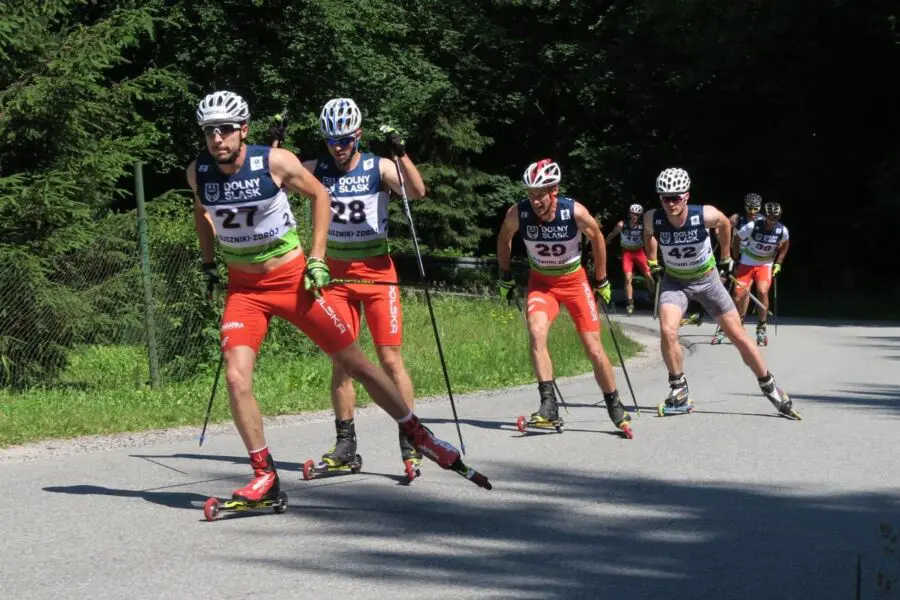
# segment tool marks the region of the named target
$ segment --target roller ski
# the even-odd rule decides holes
[[[723,343],[725,336],[724,332],[721,328],[717,328],[716,332],[710,341],[710,345],[719,345]]]
[[[633,439],[634,435],[630,423],[631,417],[626,411],[618,396],[618,392],[614,392],[608,395],[604,393],[604,398],[609,417],[618,430],[619,429],[627,439]]]
[[[682,374],[676,377],[669,376],[670,393],[663,403],[659,404],[657,408],[657,413],[660,417],[679,414],[690,414],[694,409],[694,405],[693,400],[689,398],[689,391],[685,376]]]
[[[492,485],[486,476],[468,466],[462,461],[460,453],[453,445],[435,437],[429,428],[424,426],[415,415],[410,415],[409,420],[400,424],[401,430],[415,449],[439,465],[442,469],[454,471],[480,487],[488,490],[492,490]]]
[[[281,491],[277,472],[271,456],[267,456],[265,462],[253,465],[254,469],[254,477],[248,485],[233,492],[232,498],[224,501],[214,497],[208,498],[204,504],[203,510],[205,519],[210,522],[220,519],[223,512],[236,512],[261,510],[270,508],[277,514],[282,514],[287,510],[288,502],[287,494]]]
[[[629,316],[633,314],[635,309],[634,307],[634,303],[633,299],[628,299],[626,303],[626,312]]]
[[[357,445],[353,418],[345,421],[335,420],[337,434],[335,446],[322,456],[322,460],[317,463],[312,459],[308,459],[303,466],[303,480],[311,480],[328,474],[343,473],[359,473],[362,467],[362,457],[356,453]]]
[[[792,401],[788,394],[776,386],[774,378],[770,373],[767,379],[759,382],[760,388],[763,393],[781,415],[794,420],[801,420],[802,418],[799,412],[792,407]]]
[[[541,398],[541,403],[538,411],[530,415],[530,417],[523,416],[519,416],[516,423],[517,429],[522,433],[526,433],[527,429],[531,428],[543,430],[554,430],[558,433],[564,432],[565,422],[559,417],[558,404],[554,389],[553,382],[541,382],[539,385],[539,391]]]
[[[423,461],[423,455],[414,448],[402,430],[399,433],[399,443],[406,476],[409,483],[421,475],[421,465]]]
[[[768,342],[766,324],[763,322],[757,324],[756,333],[756,342],[758,346],[767,346]]]

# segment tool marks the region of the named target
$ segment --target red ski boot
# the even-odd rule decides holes
[[[485,476],[463,463],[460,452],[452,445],[435,437],[431,431],[421,423],[415,415],[411,415],[410,420],[398,424],[401,430],[416,449],[424,455],[438,464],[442,469],[454,471],[479,486],[488,490],[492,489],[492,485]]]
[[[272,457],[268,454],[261,460],[250,460],[254,471],[254,477],[245,487],[235,490],[232,495],[232,499],[251,503],[255,503],[278,498],[280,491],[279,478]]]

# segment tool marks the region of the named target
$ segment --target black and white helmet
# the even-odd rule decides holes
[[[770,202],[765,204],[763,213],[767,217],[778,219],[782,216],[782,209],[779,203],[775,202]]]
[[[249,120],[250,116],[248,104],[241,96],[229,91],[216,91],[204,97],[198,106],[196,113],[197,124],[202,127],[209,124],[232,123],[243,123]]]
[[[683,194],[689,191],[690,187],[690,179],[687,172],[680,168],[667,168],[660,173],[656,181],[656,190],[658,194],[667,195]]]
[[[759,210],[762,205],[762,199],[760,195],[756,193],[747,193],[744,198],[744,205],[746,209],[754,209]]]
[[[643,208],[640,204],[632,204],[629,208],[629,212],[632,214],[640,215],[644,213]]]
[[[319,128],[322,135],[329,138],[340,138],[354,134],[361,127],[361,113],[355,102],[348,98],[336,98],[328,101],[322,108],[319,121]]]

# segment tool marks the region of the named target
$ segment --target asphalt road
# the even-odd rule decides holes
[[[69,454],[61,443],[52,455],[0,450],[0,479],[3,483],[0,597],[9,599],[290,598],[686,598],[854,599],[857,555],[862,557],[863,598],[875,597],[875,569],[887,567],[900,576],[900,564],[882,556],[881,522],[900,527],[900,375],[900,325],[782,324],[764,353],[781,387],[790,393],[805,420],[797,423],[777,416],[732,346],[709,346],[713,325],[684,328],[687,376],[697,407],[695,414],[660,418],[652,410],[668,391],[655,337],[637,334],[647,354],[630,362],[629,373],[643,414],[634,420],[635,440],[627,441],[614,432],[590,376],[562,380],[561,387],[570,409],[565,433],[518,433],[514,422],[537,407],[536,385],[457,398],[468,461],[492,478],[491,493],[429,463],[415,483],[405,486],[393,423],[382,411],[365,409],[356,419],[364,472],[307,482],[298,476],[303,460],[320,456],[333,442],[331,415],[323,414],[269,428],[269,441],[291,503],[287,513],[232,513],[213,523],[204,521],[201,508],[208,495],[225,496],[248,480],[247,458],[237,435],[229,427],[217,428],[202,449],[188,435],[135,437],[129,447]],[[424,402],[418,411],[439,436],[458,444],[447,401]],[[649,316],[615,317],[651,332],[655,323]],[[631,403],[621,370],[616,371],[626,404]]]

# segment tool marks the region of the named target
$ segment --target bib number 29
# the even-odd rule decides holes
[[[550,245],[546,244],[537,244],[536,247],[538,255],[544,257],[551,256],[558,257],[563,255],[567,248],[562,244],[554,244]]]
[[[359,224],[364,222],[366,218],[365,213],[365,206],[363,202],[359,200],[355,200],[347,203],[334,199],[331,203],[333,215],[333,222],[344,224],[350,223],[355,224]]]

